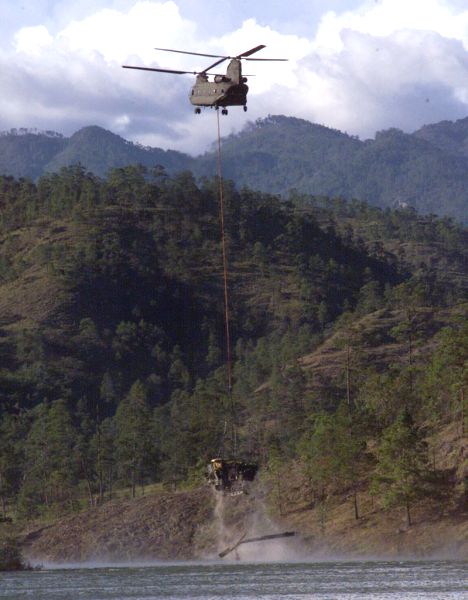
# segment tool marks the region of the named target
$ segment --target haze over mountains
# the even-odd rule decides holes
[[[270,116],[247,125],[240,133],[223,138],[223,175],[241,185],[267,192],[287,195],[292,190],[311,194],[357,198],[381,207],[409,204],[421,212],[449,216],[466,222],[468,192],[468,117],[454,122],[447,121],[425,126],[409,135],[396,128],[378,132],[375,139],[363,141],[354,136],[300,119],[282,116]],[[79,163],[97,175],[104,176],[111,168],[140,163],[148,167],[162,165],[169,174],[190,169],[196,176],[211,176],[216,170],[216,153],[208,152],[195,158],[180,152],[140,146],[97,126],[81,128],[68,139],[53,132],[34,133],[27,130],[15,130],[0,135],[0,174],[36,179],[45,172],[58,171],[61,167]]]

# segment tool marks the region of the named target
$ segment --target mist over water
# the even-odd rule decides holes
[[[468,600],[468,562],[457,560],[397,561],[315,561],[302,545],[299,537],[244,544],[223,559],[218,558],[218,553],[234,545],[245,533],[247,538],[270,534],[281,531],[270,518],[260,496],[252,489],[249,495],[230,497],[215,492],[215,509],[211,526],[213,548],[202,561],[180,562],[163,562],[155,560],[139,560],[132,563],[106,563],[102,561],[66,565],[46,564],[42,570],[18,573],[0,573],[0,600],[193,600],[213,600],[218,599],[255,600]]]
[[[191,599],[206,600],[229,598],[240,600],[303,600],[307,599],[330,600],[465,600],[468,596],[468,563],[460,561],[383,562],[276,563],[212,562],[201,563],[165,564],[148,567],[123,567],[54,569],[32,572],[0,574],[0,598],[11,600],[29,599],[38,600],[187,600]]]

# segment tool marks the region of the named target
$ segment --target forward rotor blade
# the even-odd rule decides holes
[[[188,71],[174,70],[168,69],[154,68],[142,67],[134,66],[122,65],[123,68],[150,71],[167,73],[176,74],[194,74],[194,75],[198,74],[197,72],[193,71]]]
[[[260,45],[240,54],[235,57],[236,58],[244,58],[249,56],[257,52],[266,47],[265,45]]]
[[[224,56],[204,53],[200,53],[187,51],[183,51],[171,49],[159,48],[154,48],[157,50],[170,52],[186,54],[192,55],[209,57],[218,58],[229,58]]]

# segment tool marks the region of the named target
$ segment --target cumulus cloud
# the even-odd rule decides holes
[[[195,118],[187,98],[192,82],[190,77],[121,70],[122,63],[192,70],[204,69],[210,59],[155,51],[154,46],[184,49],[215,54],[236,54],[260,43],[268,45],[258,56],[289,57],[289,63],[245,62],[243,71],[257,75],[249,81],[249,116],[234,107],[223,121],[224,134],[237,130],[249,119],[280,113],[301,117],[364,136],[371,136],[377,130],[393,125],[411,131],[424,123],[466,116],[468,101],[468,11],[458,8],[448,0],[366,0],[352,11],[326,12],[309,36],[282,33],[247,16],[242,24],[233,30],[216,32],[207,38],[200,33],[196,22],[185,17],[174,0],[136,0],[124,9],[97,10],[54,31],[44,25],[19,29],[15,36],[13,48],[0,50],[0,87],[7,92],[0,95],[0,129],[24,126],[58,130],[68,134],[85,125],[98,124],[142,143],[194,152],[203,151],[212,140],[215,129],[213,110]]]
[[[409,130],[428,122],[465,116],[467,111],[466,97],[468,90],[468,64],[466,52],[468,45],[468,11],[456,11],[443,0],[383,0],[379,2],[365,2],[357,11],[340,14],[328,13],[323,17],[314,40],[314,50],[302,63],[312,88],[315,84],[322,94],[322,98],[302,107],[305,114],[362,135],[372,135],[377,129],[394,126]]]

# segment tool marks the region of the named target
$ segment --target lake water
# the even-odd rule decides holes
[[[152,599],[203,600],[230,598],[238,600],[272,599],[369,600],[468,600],[468,562],[456,561],[376,562],[262,563],[199,563],[163,564],[147,566],[94,566],[70,568],[48,568],[40,571],[19,573],[0,573],[0,599],[17,600],[148,600]]]

